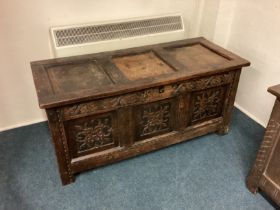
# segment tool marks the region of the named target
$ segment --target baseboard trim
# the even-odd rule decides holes
[[[46,119],[44,118],[40,118],[35,120],[19,123],[11,126],[8,126],[0,128],[0,132],[9,130],[25,126],[31,125],[37,123],[38,123],[46,121]]]
[[[44,118],[41,118],[34,120],[21,123],[20,123],[10,126],[0,128],[0,132],[21,127],[31,125],[37,123],[46,121],[46,119]],[[265,123],[249,112],[237,103],[234,103],[234,106],[250,118],[259,124],[264,127],[266,127],[266,123]]]
[[[257,118],[257,117],[245,109],[237,103],[235,101],[234,106],[250,118],[265,128],[266,127],[266,123],[265,123]]]

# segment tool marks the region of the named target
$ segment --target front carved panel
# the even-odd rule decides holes
[[[112,128],[111,119],[107,117],[108,118],[102,118],[90,120],[89,122],[84,122],[84,123],[80,125],[76,125],[75,128],[76,132],[75,139],[76,140],[78,153],[81,152],[91,149],[101,147],[108,144],[113,143],[112,132]]]
[[[85,117],[74,120],[71,120],[65,123],[66,129],[66,134],[70,140],[71,148],[73,156],[77,156],[94,151],[98,151],[106,149],[113,147],[117,143],[115,139],[113,134],[114,128],[113,121],[113,117],[110,113],[106,115],[101,115]]]
[[[167,132],[171,130],[172,130],[172,122],[171,124],[172,118],[172,104],[171,100],[164,100],[166,101],[162,101],[145,105],[136,107],[137,117],[137,122],[136,120],[137,128],[137,137],[136,137],[138,140],[156,135]]]
[[[205,90],[195,92],[192,94],[192,98],[191,102],[192,104],[191,119],[191,123],[193,123],[201,121],[210,119],[221,115],[222,107],[224,102],[225,88],[223,87],[219,87],[217,88],[213,88]]]
[[[141,135],[146,135],[150,134],[163,130],[168,129],[168,125],[170,118],[170,104],[163,104],[161,105],[151,106],[147,108],[145,108],[143,112],[141,124],[142,124],[142,128]]]

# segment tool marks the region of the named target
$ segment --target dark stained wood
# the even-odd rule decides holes
[[[64,58],[60,58],[48,60],[32,62],[31,64],[36,88],[38,94],[39,104],[41,108],[48,108],[55,107],[59,105],[66,105],[71,103],[91,100],[111,96],[117,94],[121,94],[152,87],[169,84],[171,82],[176,82],[217,73],[222,73],[245,66],[250,64],[247,60],[243,59],[232,53],[210,42],[203,38],[194,38],[196,39],[191,39],[161,44],[116,51],[89,55]],[[213,65],[212,61],[208,60],[209,68],[205,69],[204,68],[192,70],[182,64],[180,69],[172,74],[165,74],[154,77],[148,77],[148,78],[131,81],[127,80],[122,80],[116,81],[116,84],[106,84],[99,86],[93,85],[93,87],[88,89],[80,88],[72,89],[72,92],[58,93],[51,92],[53,80],[42,77],[43,71],[49,71],[46,69],[59,65],[75,65],[78,63],[83,63],[92,62],[92,60],[108,60],[112,57],[125,56],[131,54],[141,53],[161,49],[168,54],[168,50],[164,49],[169,47],[180,46],[178,47],[189,45],[199,44],[199,43],[211,50],[205,50],[212,57],[214,52],[219,56],[227,57],[231,60],[224,59],[226,60],[218,66]],[[162,61],[169,64],[173,67],[173,63],[179,63],[175,58],[171,59],[169,55],[168,61]],[[200,60],[194,62],[191,66],[194,66]],[[103,66],[99,64],[96,65],[102,69]],[[64,89],[71,89],[71,87],[64,87]],[[163,52],[161,55],[164,56]]]
[[[274,105],[269,122],[267,126],[264,138],[257,155],[256,160],[248,176],[247,181],[247,186],[249,190],[253,193],[255,193],[259,190],[264,191],[274,202],[280,206],[280,85],[269,87],[268,91],[275,95],[277,98]]]
[[[52,134],[63,185],[74,181],[74,174],[86,170],[111,163],[184,141],[202,135],[212,132],[223,134],[227,133],[241,70],[242,66],[248,66],[249,62],[202,38],[185,40],[118,51],[33,62],[31,64],[40,107],[46,109]]]
[[[135,126],[131,126],[131,123],[135,122],[134,117],[133,111],[133,107],[131,106],[127,107],[122,107],[118,109],[118,132],[120,141],[120,146],[128,146],[133,145],[134,136],[135,130]]]
[[[65,121],[64,125],[67,139],[72,152],[72,158],[85,155],[91,153],[105,150],[110,148],[115,147],[120,145],[117,134],[117,119],[115,110],[107,113],[101,114],[91,115],[66,121]],[[98,139],[97,141],[91,141],[90,137]]]
[[[238,86],[240,76],[241,72],[241,69],[240,69],[235,72],[235,74],[234,79],[230,86],[228,86],[226,93],[226,94],[223,107],[222,116],[224,116],[224,120],[223,123],[220,128],[217,132],[219,135],[223,135],[228,133],[229,129],[230,122],[232,114],[235,98]]]
[[[53,142],[55,149],[60,174],[62,183],[64,185],[74,182],[73,169],[72,171],[71,164],[71,159],[69,150],[65,134],[65,131],[63,127],[63,123],[61,117],[61,113],[59,109],[48,109],[47,112],[48,120]]]
[[[96,63],[92,61],[90,62],[71,64],[66,64],[62,65],[58,64],[50,67],[45,67],[47,73],[49,78],[50,83],[54,92],[54,94],[59,93],[64,93],[87,89],[93,89],[96,87],[108,85],[113,83],[112,79],[99,67],[95,64]],[[93,82],[95,85],[94,87],[92,86]]]
[[[110,151],[93,154],[75,159],[72,160],[72,164],[73,172],[76,173],[112,163],[132,157],[145,153],[160,149],[168,146],[192,139],[192,138],[204,135],[210,133],[215,132],[218,128],[221,122],[222,122],[222,118],[218,118],[196,125],[186,128],[180,132],[176,131],[171,132],[164,135],[160,136],[160,138],[153,138],[138,142],[131,146],[126,148],[120,147],[115,148]]]
[[[176,120],[174,118],[176,117],[175,112],[175,106],[176,100],[171,98],[146,104],[142,105],[142,104],[134,107],[136,129],[135,130],[135,141],[138,141],[156,136],[173,131]]]

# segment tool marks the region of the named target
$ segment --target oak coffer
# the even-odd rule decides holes
[[[189,39],[161,44],[109,52],[32,62],[32,70],[40,107],[46,109],[50,128],[58,162],[62,183],[68,184],[74,181],[74,174],[86,170],[118,161],[177,143],[212,132],[227,134],[239,79],[241,68],[250,65],[248,61],[202,38]]]
[[[280,85],[269,87],[268,91],[272,94],[276,96],[276,98],[272,112],[269,120],[263,140],[258,152],[255,162],[251,170],[247,179],[247,187],[253,194],[260,190],[264,192],[280,207]],[[275,207],[279,210],[280,208]]]

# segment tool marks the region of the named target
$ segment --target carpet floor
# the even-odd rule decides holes
[[[89,209],[96,210],[180,210],[197,209],[218,210],[222,209],[231,210],[265,210],[274,209],[272,205],[259,194],[253,195],[246,189],[245,180],[249,170],[253,163],[264,133],[264,128],[257,124],[241,112],[235,108],[230,133],[224,136],[212,134],[201,137],[194,140],[179,144],[151,153],[83,173],[77,176],[75,183],[62,187],[60,181],[53,147],[51,141],[47,123],[40,123],[7,131],[0,133],[0,210],[81,210]]]

